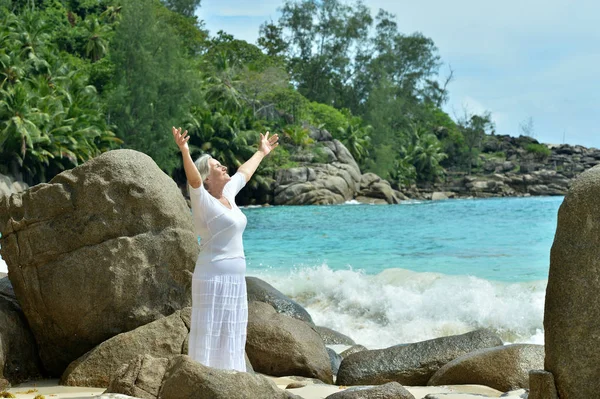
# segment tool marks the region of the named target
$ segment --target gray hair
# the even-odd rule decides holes
[[[203,154],[205,155],[200,156],[194,163],[196,167],[200,174],[201,178],[203,182],[208,176],[210,171],[209,160],[212,159],[212,156],[208,154]]]

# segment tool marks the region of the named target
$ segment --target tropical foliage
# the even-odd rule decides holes
[[[446,87],[451,79],[438,76],[441,61],[433,41],[419,33],[407,35],[399,31],[394,15],[382,10],[374,16],[363,3],[338,0],[282,0],[280,19],[263,23],[256,46],[222,31],[210,36],[196,16],[200,0],[41,0],[35,3],[12,0],[0,0],[0,173],[10,173],[32,184],[49,180],[52,176],[112,148],[130,148],[145,152],[177,180],[183,180],[181,161],[169,133],[171,126],[182,126],[189,131],[193,157],[206,151],[233,169],[254,153],[259,133],[268,130],[280,133],[282,145],[258,170],[264,176],[271,175],[279,168],[292,167],[302,159],[322,160],[323,156],[311,135],[315,129],[326,129],[349,149],[363,171],[372,171],[400,186],[441,179],[446,169],[469,172],[477,158],[482,136],[494,130],[489,115],[468,115],[455,122],[441,108],[449,95]],[[268,185],[260,175],[254,185]],[[531,152],[543,155],[541,150],[532,147]]]

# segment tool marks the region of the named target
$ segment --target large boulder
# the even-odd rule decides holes
[[[255,371],[274,376],[294,375],[315,378],[327,383],[333,383],[333,378],[329,355],[321,338],[311,325],[283,314],[277,313],[273,307],[266,303],[260,302],[249,302],[246,351]]]
[[[545,303],[544,321],[545,339],[545,369],[553,374],[556,384],[558,395],[561,399],[572,399],[597,397],[600,387],[598,372],[600,361],[600,334],[598,334],[600,314],[600,224],[600,166],[596,166],[580,175],[573,183],[559,210],[557,228],[550,256],[550,268]]]
[[[15,292],[38,343],[43,364],[52,376],[60,376],[68,364],[110,337],[156,320],[190,304],[191,277],[199,248],[187,205],[176,184],[147,155],[131,150],[108,151],[74,169],[59,174],[47,184],[40,184],[22,193],[0,198],[0,239],[2,258],[6,261]]]
[[[128,364],[122,367],[111,382],[107,392],[124,394],[144,399],[234,399],[292,399],[296,396],[278,388],[275,384],[264,376],[207,367],[184,355],[180,355],[170,359],[140,355]]]
[[[43,373],[37,351],[36,342],[30,330],[27,322],[15,298],[11,295],[10,282],[8,277],[0,278],[0,391],[10,386],[32,379],[40,378]]]
[[[558,399],[558,395],[553,375],[551,373],[544,370],[530,370],[529,375],[529,394],[527,399]]]
[[[249,302],[255,301],[268,303],[270,305],[279,313],[285,314],[289,316],[306,322],[310,324],[314,324],[310,314],[299,304],[288,297],[266,282],[256,277],[246,277],[248,303]]]
[[[403,385],[416,386],[425,386],[433,374],[445,364],[457,358],[475,350],[503,345],[502,340],[495,334],[487,330],[477,330],[465,334],[445,337],[409,344],[393,346],[385,349],[363,351],[349,355],[343,359],[338,372],[336,383],[340,385],[363,385],[380,384],[395,381]]]
[[[356,343],[349,337],[339,332],[334,330],[327,327],[319,326],[315,326],[315,329],[321,337],[326,345],[356,345]]]
[[[60,385],[96,387],[107,388],[113,376],[123,364],[128,364],[139,355],[144,354],[159,358],[170,358],[183,353],[184,344],[189,333],[190,326],[191,308],[186,308],[182,311],[177,311],[172,315],[160,319],[131,331],[117,335],[102,343],[81,357],[70,364],[63,374]]]
[[[361,176],[360,189],[356,196],[356,200],[362,203],[371,203],[378,204],[382,203],[393,204],[398,204],[400,201],[409,199],[405,195],[398,191],[393,189],[388,181],[382,179],[374,173],[366,173]]]
[[[483,349],[472,352],[453,360],[439,369],[429,380],[428,385],[456,385],[465,384],[484,385],[504,392],[524,388],[529,388],[529,371],[543,367],[544,359],[544,349],[543,345],[520,344],[510,345]]]
[[[352,387],[340,392],[332,394],[326,397],[326,399],[415,399],[414,395],[412,394],[400,384],[396,382],[392,382],[377,386],[370,386]]]

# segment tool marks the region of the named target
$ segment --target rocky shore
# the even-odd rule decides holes
[[[9,275],[0,278],[0,391],[9,390],[19,397],[32,398],[37,389],[24,390],[42,378],[59,378],[62,386],[88,387],[84,391],[103,398],[184,399],[288,398],[323,399],[365,398],[446,399],[497,397],[558,399],[593,397],[600,389],[595,375],[599,346],[596,334],[580,334],[596,330],[600,285],[597,278],[600,219],[600,166],[581,174],[564,201],[552,253],[545,319],[547,346],[525,344],[505,345],[497,334],[486,329],[414,343],[401,342],[385,349],[369,349],[352,340],[350,331],[346,335],[316,324],[302,306],[260,279],[247,277],[249,309],[248,336],[246,349],[248,373],[210,369],[186,357],[190,320],[190,283],[198,248],[185,200],[175,183],[146,155],[129,150],[110,151],[75,169],[61,173],[49,182],[9,196],[0,196],[0,251],[8,266]],[[572,282],[564,289],[563,281]]]
[[[476,198],[566,195],[573,180],[582,172],[600,164],[600,150],[581,146],[541,144],[536,140],[525,136],[515,137],[504,135],[486,136],[479,156],[471,173],[448,170],[440,182],[432,183],[421,183],[406,187],[393,187],[389,182],[373,173],[363,173],[347,148],[327,131],[309,126],[310,136],[315,142],[316,151],[323,155],[316,161],[314,153],[298,153],[291,158],[298,166],[279,170],[271,177],[263,176],[263,183],[256,188],[245,188],[237,197],[241,205],[307,205],[340,204],[353,200],[368,204],[396,204],[406,200],[440,200],[454,198]],[[0,175],[0,195],[7,195],[25,190],[28,186],[7,176]],[[541,154],[527,149],[537,145],[537,151],[547,151]]]
[[[278,171],[268,189],[264,189],[261,196],[253,196],[271,204],[282,205],[338,204],[351,200],[372,204],[396,204],[404,200],[436,200],[452,198],[473,198],[566,195],[571,183],[576,176],[600,163],[600,149],[566,145],[545,145],[529,137],[493,136],[486,136],[481,152],[471,173],[448,170],[442,180],[436,183],[421,183],[406,187],[394,187],[387,181],[372,173],[362,173],[353,157],[342,143],[332,138],[331,133],[311,127],[311,136],[316,146],[325,152],[327,161],[322,163],[315,162],[311,157],[297,157],[298,166]],[[247,202],[252,203],[253,199],[246,198]]]
[[[434,184],[424,184],[403,189],[405,195],[413,199],[440,199],[473,197],[478,198],[501,197],[566,195],[573,180],[582,172],[600,164],[600,150],[581,146],[541,144],[529,137],[514,137],[513,136],[487,136],[479,158],[480,168],[469,174],[449,171],[444,181]],[[544,155],[533,153],[527,150],[530,145],[546,147],[548,152]]]

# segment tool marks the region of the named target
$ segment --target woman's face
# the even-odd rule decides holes
[[[225,185],[231,178],[227,172],[227,167],[221,164],[220,162],[213,158],[208,160],[209,168],[209,174],[205,180],[209,184],[214,185],[218,185],[222,184]]]

